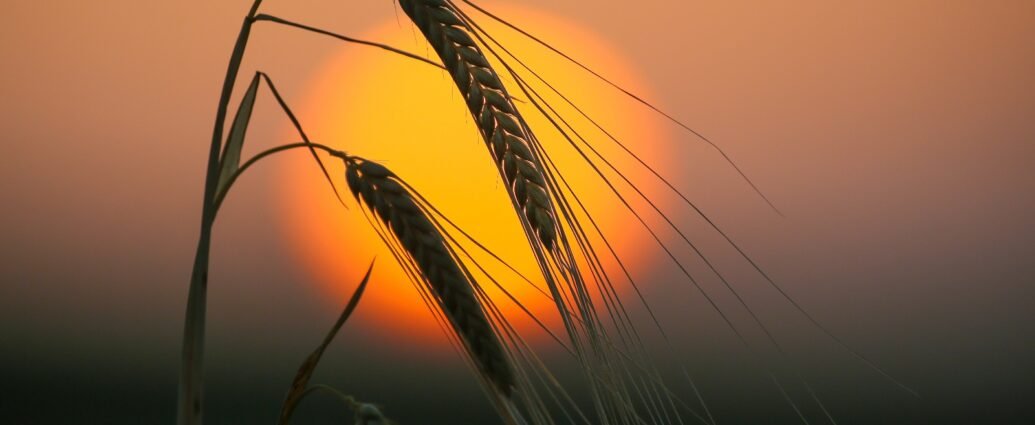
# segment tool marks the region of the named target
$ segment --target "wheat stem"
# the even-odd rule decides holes
[[[237,38],[228,66],[217,108],[207,167],[202,207],[201,228],[192,272],[184,323],[177,408],[177,424],[182,425],[200,425],[202,421],[203,403],[203,370],[205,317],[210,245],[211,241],[212,227],[215,214],[214,198],[219,180],[220,168],[220,150],[229,102],[240,68],[249,37],[252,23],[251,18],[256,15],[263,0],[254,0]]]

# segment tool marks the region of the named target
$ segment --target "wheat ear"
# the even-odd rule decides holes
[[[522,216],[546,250],[552,250],[556,237],[556,220],[542,165],[533,152],[530,133],[506,91],[498,75],[470,35],[471,29],[458,15],[451,5],[443,0],[399,0],[400,6],[421,31],[443,62],[463,96]]]
[[[449,248],[439,228],[433,224],[424,210],[405,186],[390,170],[379,164],[350,156],[346,161],[346,177],[349,188],[355,197],[363,202],[388,228],[417,267],[421,279],[427,284],[439,306],[468,350],[477,366],[503,394],[510,396],[514,386],[514,376],[502,346],[475,295],[472,280],[463,270]]]

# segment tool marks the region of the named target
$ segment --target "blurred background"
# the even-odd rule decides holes
[[[676,151],[685,173],[678,184],[808,309],[839,336],[921,394],[919,399],[901,391],[812,328],[750,275],[744,264],[729,262],[730,276],[749,282],[772,324],[788,342],[794,361],[842,424],[1033,423],[1035,391],[1035,224],[1035,3],[1027,1],[967,1],[728,3],[645,1],[635,3],[528,0],[524,4],[590,28],[634,64],[660,106],[715,140],[781,209],[782,217],[769,210],[712,150]],[[175,414],[179,346],[212,121],[229,54],[250,2],[12,1],[4,3],[5,24],[0,29],[0,128],[4,129],[0,174],[0,423],[20,424],[95,423],[102,424],[172,423]],[[235,189],[216,226],[210,282],[207,375],[208,424],[272,421],[297,366],[323,336],[344,300],[331,302],[290,250],[275,167],[262,167]],[[404,423],[492,423],[498,421],[463,362],[448,350],[425,349],[363,326],[346,326],[315,378],[384,406],[390,417]],[[670,362],[687,365],[720,423],[797,423],[794,413],[700,300],[688,301],[673,271],[659,264],[646,294],[678,340]],[[289,29],[260,24],[253,34],[242,76],[259,67],[273,75],[288,101],[306,96],[306,83],[345,48],[335,41]],[[358,34],[401,17],[391,0],[354,2],[266,0],[265,12],[341,33]],[[268,103],[258,111],[248,141],[250,147],[282,143],[287,124]],[[332,399],[319,397],[304,404],[299,423],[342,423],[350,415]],[[791,395],[807,405],[804,389],[791,385]],[[357,321],[371,318],[360,306]]]

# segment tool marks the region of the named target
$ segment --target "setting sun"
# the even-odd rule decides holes
[[[409,183],[446,216],[541,288],[544,284],[498,172],[455,85],[445,72],[411,59],[367,47],[353,47],[329,60],[313,79],[298,110],[311,139],[384,164]],[[285,213],[284,231],[301,263],[309,270],[334,305],[341,305],[374,255],[379,259],[364,301],[362,320],[367,320],[389,338],[435,344],[446,340],[411,283],[368,223],[363,212],[339,183],[349,209],[340,206],[307,155],[285,156],[280,204]],[[565,91],[566,95],[660,172],[672,174],[666,156],[668,136],[645,110],[558,56],[499,25],[485,25],[488,31],[537,73]],[[502,76],[516,104],[564,177],[587,207],[627,266],[634,272],[646,266],[643,251],[650,237],[636,229],[637,225],[596,173],[538,111],[512,79]],[[529,30],[637,92],[650,96],[633,67],[604,39],[570,21],[542,12],[507,6],[498,12],[523,24]],[[605,157],[634,181],[646,179],[645,171],[564,101],[512,59],[503,58]],[[522,278],[469,243],[464,245],[483,268],[548,326],[558,321],[554,304]],[[423,56],[435,57],[408,26],[391,20],[362,35],[364,39],[383,42]],[[475,277],[505,315],[526,338],[542,339],[533,321],[477,271]],[[331,170],[340,182],[340,164],[332,164]],[[463,244],[463,236],[448,228]],[[614,263],[601,254],[604,264]]]

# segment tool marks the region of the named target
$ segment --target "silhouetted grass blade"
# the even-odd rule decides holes
[[[217,193],[223,192],[231,176],[236,172],[240,162],[244,141],[257,96],[260,80],[260,74],[256,73],[243,98],[230,128],[230,131],[223,149]]]
[[[279,424],[287,424],[298,403],[306,394],[309,381],[325,350],[341,328],[354,311],[363,295],[371,274],[375,261],[372,261],[365,274],[342,313],[325,337],[322,343],[307,358],[299,368],[291,387],[282,406]]]

